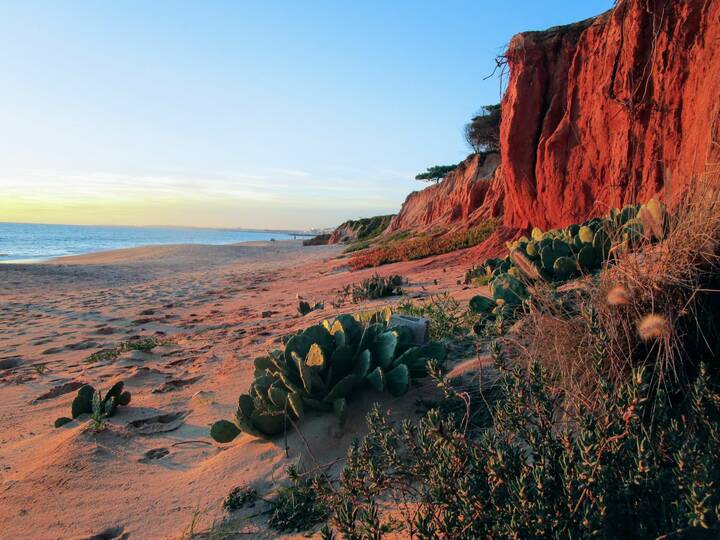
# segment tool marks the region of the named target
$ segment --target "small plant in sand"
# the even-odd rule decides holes
[[[135,350],[144,352],[148,352],[156,347],[172,343],[172,340],[168,338],[160,338],[153,336],[143,336],[124,341],[113,348],[100,350],[90,355],[86,360],[89,363],[105,361],[111,361],[116,359],[124,352]]]
[[[106,419],[113,413],[112,408],[114,404],[113,399],[107,402],[104,400],[100,391],[96,391],[93,396],[92,401],[92,413],[90,418],[92,425],[92,429],[97,432],[106,429]]]
[[[222,443],[230,442],[242,431],[256,436],[269,437],[281,434],[296,420],[302,419],[307,409],[323,412],[334,412],[342,424],[347,413],[347,400],[355,390],[363,386],[369,386],[380,392],[386,391],[395,396],[404,395],[408,390],[412,379],[427,376],[426,363],[431,359],[443,360],[446,353],[444,345],[433,342],[416,346],[413,332],[407,327],[389,327],[384,311],[368,317],[367,323],[359,322],[364,316],[342,315],[331,321],[327,320],[290,337],[285,344],[284,350],[277,350],[255,360],[255,378],[248,393],[241,395],[234,422],[223,420],[213,423],[210,434],[215,440]]]
[[[83,414],[92,414],[93,421],[98,424],[103,423],[105,418],[113,416],[120,405],[125,406],[129,405],[131,398],[131,393],[128,391],[123,391],[124,383],[120,381],[111,387],[103,398],[101,391],[97,391],[90,385],[86,385],[80,388],[71,405],[71,414],[72,418],[64,417],[58,418],[55,422],[55,427],[59,427],[77,418]]]
[[[351,285],[350,294],[353,303],[363,302],[362,301],[378,299],[390,296],[402,295],[403,292],[401,287],[404,281],[402,276],[398,275],[392,275],[385,277],[376,274],[359,283]]]
[[[248,485],[243,485],[235,488],[227,495],[223,502],[223,509],[229,512],[236,511],[246,507],[252,507],[258,498],[258,494],[256,489]]]
[[[291,484],[278,490],[276,497],[271,501],[272,507],[268,523],[271,528],[281,532],[305,531],[324,521],[329,517],[331,510],[327,503],[327,498],[323,496],[327,489],[327,479],[322,476],[307,478],[301,477],[295,468],[291,466],[287,470]]]
[[[298,312],[303,316],[308,314],[316,310],[320,310],[324,309],[324,302],[317,302],[311,303],[307,301],[300,299],[298,303]]]

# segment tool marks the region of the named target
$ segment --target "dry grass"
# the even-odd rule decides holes
[[[720,337],[714,325],[715,311],[720,303],[717,293],[720,231],[720,192],[716,178],[696,184],[681,203],[671,209],[669,232],[663,241],[656,244],[644,243],[631,251],[622,248],[616,251],[615,258],[597,278],[585,278],[558,291],[541,285],[533,287],[534,302],[527,316],[510,336],[507,343],[520,360],[537,359],[554,375],[557,387],[567,398],[566,403],[596,407],[597,369],[617,380],[625,380],[631,368],[641,364],[651,367],[656,376],[654,382],[662,385],[663,374],[683,379],[688,371],[694,370],[699,362],[706,359]]]

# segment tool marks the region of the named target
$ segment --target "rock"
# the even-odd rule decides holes
[[[199,403],[205,404],[209,404],[213,402],[215,394],[213,391],[207,391],[201,390],[192,395],[191,399]]]
[[[585,21],[544,31],[519,33],[511,41],[505,56],[510,74],[502,105],[501,156],[471,156],[440,183],[410,195],[386,232],[427,229],[433,226],[467,226],[489,217],[502,217],[506,232],[537,226],[543,229],[561,227],[607,213],[608,209],[657,197],[671,204],[682,198],[689,182],[705,173],[705,165],[720,162],[720,102],[720,0],[677,2],[653,2],[622,0],[609,12]]]
[[[273,311],[263,311],[261,315],[263,319],[264,318],[268,318],[272,316],[273,315]]]
[[[428,330],[429,322],[427,319],[414,317],[408,315],[392,314],[389,323],[389,327],[400,326],[406,326],[412,330],[414,337],[414,344],[419,345],[423,344],[427,341],[428,335]]]
[[[684,186],[710,162],[718,162],[720,147],[710,143],[720,135],[717,97],[720,91],[720,1],[696,2],[650,2],[627,0],[597,18],[543,32],[527,32],[513,37],[506,55],[511,73],[504,101],[501,140],[505,202],[504,224],[513,227],[539,226],[544,229],[580,221],[629,202],[643,202],[657,194],[669,202],[681,196]]]
[[[130,350],[122,353],[121,357],[123,360],[127,360],[135,362],[144,362],[153,358],[153,354],[151,353],[139,350]]]
[[[492,178],[499,164],[499,155],[495,153],[484,156],[473,154],[464,161],[440,183],[409,195],[398,214],[391,221],[387,231],[389,233],[405,230],[420,230],[435,226],[467,225],[480,220],[499,210],[487,200],[493,189]]]

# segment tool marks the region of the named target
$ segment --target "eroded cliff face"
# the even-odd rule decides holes
[[[481,215],[488,215],[491,211],[499,212],[499,208],[493,209],[487,197],[495,185],[493,178],[499,163],[499,155],[494,153],[486,155],[473,154],[464,161],[440,183],[410,194],[399,212],[390,223],[386,233],[404,230],[422,230],[436,226],[470,225],[480,219]],[[496,196],[497,205],[501,203]]]
[[[507,226],[522,228],[535,225],[545,228],[568,225],[630,202],[643,201],[656,195],[671,202],[679,197],[689,181],[705,172],[708,165],[720,158],[720,0],[626,0],[596,19],[543,32],[527,32],[514,37],[506,54],[510,70],[508,89],[504,97],[501,152],[505,193],[504,221]]]
[[[720,163],[720,0],[625,0],[603,15],[576,24],[517,35],[512,40],[506,55],[509,69],[508,87],[503,99],[500,160],[502,164],[488,181],[491,170],[472,156],[440,184],[410,195],[387,231],[466,223],[489,216],[501,216],[508,230],[565,226],[607,212],[609,208],[658,196],[669,202],[679,199],[688,183]]]

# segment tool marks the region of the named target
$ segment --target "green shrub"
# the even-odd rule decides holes
[[[443,229],[424,232],[417,235],[390,240],[371,247],[356,254],[349,263],[353,270],[378,266],[395,262],[421,259],[471,247],[480,244],[490,236],[497,226],[497,220],[490,220],[477,226],[464,230],[448,231]]]
[[[247,485],[243,485],[235,488],[227,495],[223,502],[223,509],[229,512],[236,511],[248,506],[253,506],[258,497],[256,489]]]
[[[305,531],[326,520],[330,514],[330,509],[327,505],[327,497],[325,497],[327,480],[321,476],[310,478],[303,478],[298,475],[294,467],[288,467],[288,473],[291,484],[278,490],[276,497],[271,501],[272,507],[268,523],[271,528],[281,532]]]
[[[426,318],[429,325],[429,338],[436,341],[452,338],[460,338],[469,334],[473,327],[478,322],[478,317],[462,307],[460,303],[447,293],[445,293],[422,303],[416,303],[409,301],[399,303],[394,309],[397,313]]]
[[[622,385],[603,377],[598,360],[599,410],[580,407],[558,422],[558,406],[562,401],[547,373],[536,362],[525,368],[507,366],[497,346],[494,351],[501,370],[499,389],[502,396],[492,407],[493,426],[474,439],[466,433],[460,416],[432,410],[417,423],[404,419],[398,427],[377,408],[368,417],[369,434],[351,447],[334,504],[333,525],[347,538],[366,538],[368,531],[379,531],[382,526],[376,504],[389,496],[414,508],[405,515],[406,533],[415,538],[656,538],[669,533],[684,538],[712,538],[720,534],[720,461],[720,396],[715,375],[702,368],[688,383],[667,388],[651,384],[650,370],[638,367]]]

